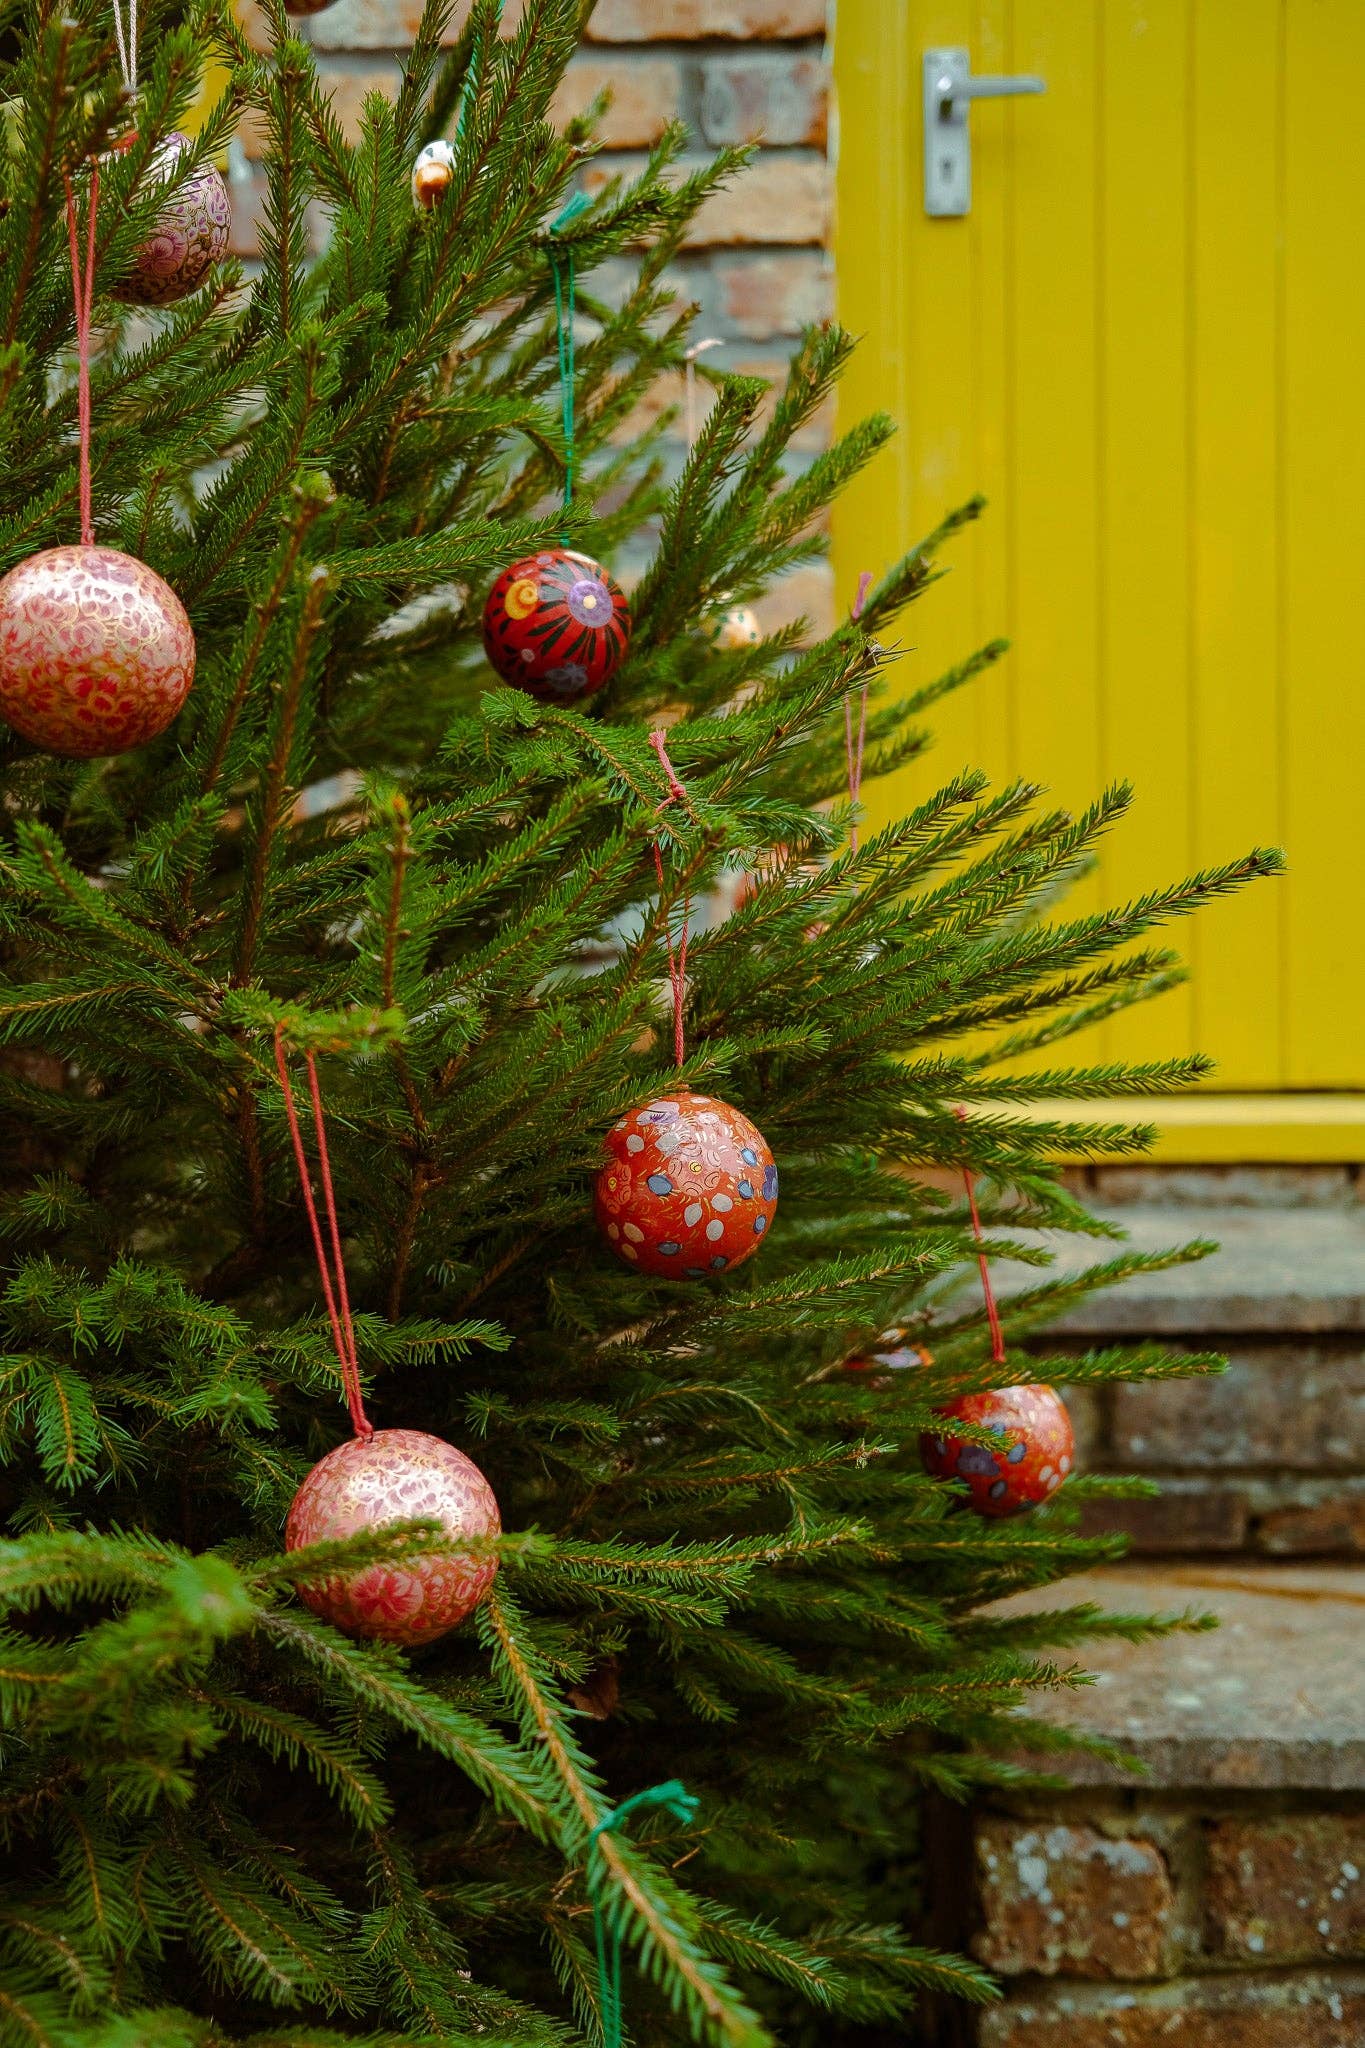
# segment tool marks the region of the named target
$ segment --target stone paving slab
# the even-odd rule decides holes
[[[1055,1324],[1061,1334],[1089,1337],[1261,1333],[1303,1334],[1365,1331],[1365,1206],[1341,1209],[1097,1204],[1094,1212],[1122,1227],[1131,1248],[1154,1252],[1196,1240],[1214,1240],[1221,1248],[1206,1260],[1133,1279],[1100,1292]],[[1105,1243],[1044,1231],[1038,1239],[1054,1252],[1053,1276],[1072,1274],[1113,1254]],[[1000,1261],[992,1270],[1002,1295],[1039,1284],[1040,1271],[1016,1262]]]
[[[1189,1565],[1121,1566],[1006,1599],[991,1612],[1024,1612],[1085,1599],[1127,1613],[1213,1612],[1222,1624],[1212,1633],[1175,1636],[1149,1643],[1101,1642],[1075,1651],[1075,1661],[1097,1675],[1094,1686],[1055,1695],[1042,1710],[1048,1720],[1111,1739],[1146,1765],[1146,1778],[1137,1779],[1085,1755],[1039,1761],[1079,1785],[1153,1785],[1171,1789],[1365,1790],[1365,1568]]]

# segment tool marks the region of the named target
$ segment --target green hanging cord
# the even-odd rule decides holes
[[[573,502],[575,466],[575,272],[573,247],[550,242],[549,255],[554,287],[565,465],[563,507],[567,514]],[[550,225],[548,232],[553,237],[588,208],[591,201],[580,191],[572,197]],[[561,537],[567,547],[569,536],[566,527]]]
[[[635,1794],[609,1813],[596,1826],[589,1837],[586,1870],[587,1889],[593,1908],[604,2048],[622,2048],[621,1935],[617,1927],[608,1928],[604,1895],[609,1875],[599,1845],[601,1836],[619,1831],[625,1820],[637,1811],[666,1808],[681,1825],[688,1825],[694,1819],[700,1802],[676,1778]]]

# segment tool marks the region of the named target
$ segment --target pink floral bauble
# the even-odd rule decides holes
[[[157,307],[176,303],[197,289],[227,250],[231,225],[231,208],[226,183],[212,162],[204,161],[168,197],[149,238],[137,251],[131,276],[111,288],[111,295],[125,303]],[[150,175],[163,183],[173,175],[179,155],[193,146],[186,135],[172,130],[151,160]]]
[[[406,1429],[389,1429],[343,1443],[314,1466],[293,1500],[286,1524],[286,1549],[293,1551],[317,1542],[338,1540],[422,1517],[439,1521],[455,1539],[498,1534],[501,1526],[496,1498],[479,1468],[457,1448],[428,1433]],[[410,1646],[431,1642],[458,1626],[486,1596],[497,1572],[497,1558],[473,1555],[454,1547],[397,1564],[383,1563],[300,1587],[300,1595],[310,1608],[348,1634]]]
[[[196,643],[186,612],[171,587],[144,562],[112,548],[74,545],[45,550],[22,561],[0,581],[0,715],[25,738],[53,753],[80,758],[119,754],[143,744],[165,730],[180,711],[193,681]]]

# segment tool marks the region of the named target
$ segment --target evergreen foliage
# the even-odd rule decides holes
[[[598,1841],[607,1922],[625,1941],[627,2026],[639,2042],[903,2041],[924,1991],[990,1995],[974,1966],[923,1945],[919,1799],[1017,1782],[1020,1739],[1045,1749],[1047,1694],[1080,1681],[1078,1643],[1151,1624],[1074,1605],[1006,1624],[981,1605],[1115,1553],[1077,1527],[1090,1479],[1024,1524],[985,1525],[920,1473],[915,1445],[935,1400],[991,1382],[977,1295],[948,1285],[969,1261],[965,1208],[921,1172],[974,1166],[992,1253],[1039,1261],[1033,1225],[1093,1234],[1098,1257],[1084,1280],[1047,1278],[1008,1308],[1015,1346],[1082,1293],[1154,1263],[1108,1244],[1045,1162],[1059,1136],[1098,1158],[1141,1150],[1142,1130],[1012,1117],[1008,1105],[1185,1086],[1199,1059],[1068,1069],[1025,1057],[1172,981],[1162,927],[1276,861],[1258,852],[1113,912],[1069,915],[1058,898],[1129,800],[1113,789],[1079,817],[962,773],[850,853],[841,734],[848,692],[881,679],[902,611],[929,590],[962,511],[883,574],[859,624],[720,654],[696,636],[698,617],[820,553],[822,509],[891,431],[874,418],[802,469],[789,450],[838,377],[850,341],[833,326],[806,335],[783,390],[705,367],[715,406],[676,481],[634,409],[688,344],[692,316],[667,279],[690,219],[743,153],[684,177],[677,131],[561,230],[579,275],[576,503],[566,519],[548,232],[591,145],[590,122],[557,133],[547,111],[580,27],[580,0],[535,0],[513,33],[487,0],[448,46],[450,0],[430,0],[396,99],[369,98],[358,142],[346,141],[278,0],[260,54],[220,0],[146,9],[137,144],[106,165],[99,239],[93,496],[100,539],[150,560],[191,610],[200,666],[185,712],[163,740],[112,762],[73,763],[5,744],[0,864],[2,1347],[0,2041],[7,2048],[322,2048],[330,2042],[530,2048],[602,2038],[586,1876],[589,1834],[614,1803],[666,1776],[701,1800],[689,1829],[662,1812]],[[375,1422],[432,1430],[471,1451],[502,1503],[502,1571],[477,1621],[420,1657],[346,1640],[300,1606],[280,1533],[293,1489],[346,1428],[270,1052],[279,1019],[322,1056],[362,1365]],[[0,571],[78,532],[73,327],[61,182],[127,126],[106,6],[33,0],[10,20],[0,172]],[[686,1078],[752,1113],[782,1165],[774,1236],[740,1274],[672,1291],[620,1268],[595,1238],[586,1197],[603,1129],[672,1076],[651,838],[659,833],[672,886],[700,896],[737,860],[761,880],[691,951]],[[197,143],[215,153],[248,109],[270,144],[259,276],[231,263],[174,312],[134,320],[107,297],[159,206],[145,169],[213,52],[229,80]],[[611,562],[642,551],[631,659],[589,711],[542,707],[494,682],[478,647],[482,593],[500,567],[566,529]],[[873,699],[869,776],[919,755],[927,707],[999,654],[996,644],[906,694]],[[1025,1375],[1079,1381],[1209,1369],[1160,1351],[1048,1358]],[[414,215],[407,170],[462,103],[456,180],[442,207]],[[840,1367],[894,1324],[930,1341],[933,1367],[888,1383]],[[688,803],[667,810],[647,731],[663,716]],[[431,1545],[419,1525],[346,1545],[351,1563]]]

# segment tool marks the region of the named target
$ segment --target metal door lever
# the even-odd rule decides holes
[[[963,216],[969,211],[971,195],[970,139],[967,116],[972,99],[1042,94],[1046,89],[1044,80],[1034,75],[1002,76],[972,76],[968,49],[952,47],[924,51],[922,66],[924,141],[924,200],[926,213],[934,217]]]

